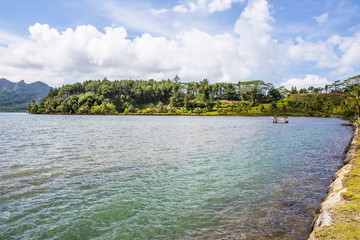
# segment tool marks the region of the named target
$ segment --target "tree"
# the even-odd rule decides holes
[[[281,95],[282,97],[283,98],[289,96],[291,93],[291,91],[282,86],[278,88],[277,89]],[[296,93],[298,93],[297,90]]]
[[[184,107],[187,111],[189,107],[189,101],[187,96],[185,96],[184,99]]]
[[[300,94],[304,94],[308,92],[307,91],[305,88],[301,88],[299,91]]]
[[[120,80],[110,81],[105,78],[101,80],[89,80],[82,83],[77,83],[50,90],[47,96],[41,100],[38,105],[34,101],[28,104],[29,112],[38,113],[91,114],[115,114],[119,112],[124,112],[125,108],[131,113],[139,112],[144,113],[165,113],[169,111],[177,114],[181,111],[199,113],[218,111],[220,113],[237,113],[250,111],[254,113],[261,111],[270,112],[275,112],[303,113],[307,114],[311,112],[321,114],[333,113],[339,115],[346,111],[356,112],[360,117],[360,95],[357,91],[360,86],[360,75],[343,81],[338,81],[323,88],[315,87],[304,88],[300,89],[300,93],[309,93],[309,94],[289,96],[291,92],[284,87],[276,88],[271,84],[259,80],[234,83],[217,83],[211,84],[206,78],[199,82],[180,83],[180,78],[177,74],[174,79],[156,81],[151,79],[147,81],[143,80]],[[321,92],[349,92],[346,104],[340,104],[345,102],[343,94],[329,95],[327,99]],[[298,93],[297,87],[292,87],[292,93]],[[260,104],[271,103],[269,108]]]
[[[291,87],[291,94],[298,94],[299,93],[296,86],[294,87],[295,86]]]
[[[270,109],[275,115],[276,111],[277,113],[278,107],[276,102],[272,102],[270,105]]]
[[[284,113],[286,113],[288,110],[287,106],[284,104],[282,105],[281,106],[281,111]]]
[[[281,99],[283,97],[278,89],[276,89],[273,87],[271,87],[268,93],[268,96],[272,98],[277,101]]]
[[[348,95],[348,96],[350,99],[352,103],[356,110],[355,113],[355,117],[360,117],[360,87],[356,88],[353,92],[349,92]]]
[[[174,82],[177,84],[180,82],[181,78],[176,74],[176,76],[174,78]]]
[[[37,113],[38,111],[38,105],[37,105],[35,100],[33,98],[32,100],[27,106],[28,110],[29,108],[29,113]]]
[[[260,105],[260,110],[261,112],[265,112],[265,110],[266,110],[264,105]]]

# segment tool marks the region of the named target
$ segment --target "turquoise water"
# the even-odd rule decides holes
[[[0,113],[0,239],[220,239],[307,239],[313,211],[319,206],[333,175],[341,163],[343,152],[353,133],[350,127],[341,126],[342,120],[325,118],[290,118],[290,124],[273,124],[269,117],[197,117],[175,116],[66,116],[17,114]]]

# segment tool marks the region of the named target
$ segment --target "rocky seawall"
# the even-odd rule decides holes
[[[359,127],[357,123],[353,125],[354,129],[354,134],[352,139],[349,145],[345,151],[343,161],[343,166],[337,171],[333,177],[333,182],[329,188],[329,192],[319,208],[315,214],[313,223],[311,228],[311,232],[309,240],[321,239],[316,236],[316,231],[320,230],[323,227],[332,225],[334,223],[333,219],[335,218],[336,211],[332,211],[338,206],[343,205],[347,203],[344,197],[344,193],[346,193],[347,189],[344,185],[345,174],[349,173],[352,167],[352,162],[355,158],[358,147],[357,139],[359,135]]]

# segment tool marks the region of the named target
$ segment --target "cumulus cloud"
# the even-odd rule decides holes
[[[269,23],[273,21],[273,19],[270,14],[269,9],[270,6],[266,0],[250,0],[248,5],[241,14],[239,20],[237,20],[235,27],[235,32],[244,37],[248,36],[249,32],[252,36],[249,38],[257,37],[261,37],[260,41],[264,41],[263,37],[267,38],[270,36],[269,33],[271,31],[271,27]],[[259,39],[255,38],[253,39],[256,41]]]
[[[284,55],[286,55],[286,46],[278,43],[276,39],[272,38],[271,33],[271,28],[270,24],[273,20],[270,14],[269,9],[270,7],[267,1],[263,0],[252,0],[242,13],[235,25],[235,31],[239,36],[237,44],[238,44],[238,49],[239,59],[241,59],[241,67],[246,70],[245,77],[259,77],[265,79],[270,77],[274,79],[279,78],[279,72],[285,60]]]
[[[30,38],[9,45],[0,49],[0,62],[4,74],[11,77],[21,69],[23,78],[30,81],[41,80],[53,85],[59,85],[69,80],[76,81],[92,78],[100,78],[106,76],[110,78],[169,78],[178,74],[186,81],[197,81],[207,77],[213,81],[231,81],[235,82],[253,77],[261,79],[277,76],[280,67],[281,57],[283,50],[269,34],[271,30],[269,23],[271,19],[268,9],[268,3],[264,0],[253,0],[241,15],[235,27],[236,36],[226,33],[218,35],[213,35],[197,29],[191,29],[178,33],[173,40],[163,37],[155,37],[149,34],[144,34],[133,39],[129,38],[126,29],[122,27],[115,28],[109,27],[105,28],[103,33],[92,25],[79,26],[75,29],[67,29],[62,32],[45,24],[36,24],[29,28]]]
[[[297,62],[302,61],[313,62],[315,63],[315,67],[320,68],[330,69],[332,76],[338,76],[344,74],[351,74],[360,70],[360,33],[357,33],[349,37],[333,36],[324,41],[314,42],[306,41],[299,37],[297,38],[297,42],[288,48],[288,59]]]
[[[304,40],[300,37],[298,37],[295,44],[290,46],[288,51],[288,55],[289,59],[297,61],[302,61],[315,62],[317,67],[321,68],[322,67],[334,68],[338,65],[339,59],[334,50],[334,46],[338,44],[330,40],[321,42],[308,42]]]
[[[360,71],[360,32],[348,37],[336,36],[330,37],[324,41],[312,42],[299,37],[294,42],[279,43],[272,35],[272,24],[274,20],[270,13],[271,7],[266,0],[249,0],[247,5],[239,17],[234,26],[233,32],[218,34],[212,34],[196,28],[192,28],[179,31],[173,38],[146,33],[136,37],[130,37],[124,27],[108,27],[102,30],[90,25],[85,25],[60,31],[45,24],[36,24],[28,28],[30,34],[28,38],[20,38],[0,32],[0,64],[2,76],[15,81],[22,79],[31,82],[40,80],[54,86],[90,79],[100,79],[106,76],[110,79],[122,79],[126,78],[139,79],[167,79],[179,74],[183,81],[198,81],[206,77],[213,82],[217,81],[234,82],[248,80],[259,79],[277,84],[282,81],[282,70],[289,67],[293,64],[312,63],[316,68],[329,70],[334,77],[345,73],[350,74],[355,71]],[[236,1],[218,0],[200,0],[196,2],[183,2],[184,8],[188,11],[202,7],[206,9],[213,3],[213,10],[227,6]],[[283,84],[287,86],[309,84],[315,86],[329,82],[326,78],[314,75],[308,75],[303,79],[290,79]],[[153,10],[152,14],[159,15],[168,14],[163,10]]]
[[[3,45],[7,45],[7,44],[19,41],[23,40],[22,39],[22,38],[13,34],[9,33],[5,31],[2,31],[0,28],[0,46]]]
[[[322,15],[318,16],[314,16],[313,19],[319,24],[323,24],[323,23],[327,22],[329,14],[328,16],[328,13],[323,13]]]
[[[302,88],[306,88],[306,89],[311,86],[316,87],[323,87],[327,84],[331,84],[330,83],[327,79],[328,78],[317,76],[318,75],[313,75],[309,74],[311,75],[306,75],[305,78],[302,79],[298,78],[293,78],[286,81],[281,84],[283,86],[287,88],[287,89],[291,89],[291,87],[295,87],[296,86],[298,90]]]
[[[352,72],[354,69],[354,65],[359,71],[360,61],[360,33],[356,33],[354,36],[348,37],[338,37],[338,47],[342,53],[341,60],[339,64],[339,69],[335,70],[335,74],[342,74],[346,72]]]

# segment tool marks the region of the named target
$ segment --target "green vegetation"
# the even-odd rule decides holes
[[[32,84],[27,84],[23,81],[16,83],[7,80],[3,78],[0,81],[0,112],[4,112],[27,111],[27,104],[33,99],[39,102],[49,93],[50,87],[44,83],[40,82],[30,83]]]
[[[333,211],[334,220],[334,224],[326,227],[321,228],[316,234],[319,239],[360,239],[360,172],[360,151],[359,149],[356,155],[352,162],[352,167],[349,173],[345,175],[344,183],[344,187],[347,188],[347,192],[343,195],[346,200],[346,204],[336,207]],[[360,137],[357,140],[357,147],[360,148]]]
[[[175,115],[295,115],[318,116],[343,116],[347,118],[354,117],[359,110],[359,102],[353,97],[360,85],[360,75],[341,82],[337,81],[322,88],[310,88],[297,90],[294,86],[290,91],[282,87],[276,88],[271,84],[259,80],[234,83],[220,83],[210,84],[207,79],[199,82],[182,83],[177,75],[173,80],[155,81],[151,79],[147,81],[141,80],[128,80],[110,81],[106,79],[101,80],[90,80],[83,82],[52,89],[46,97],[38,104],[33,100],[28,107],[30,113],[73,114],[153,114],[164,115],[168,114]]]

